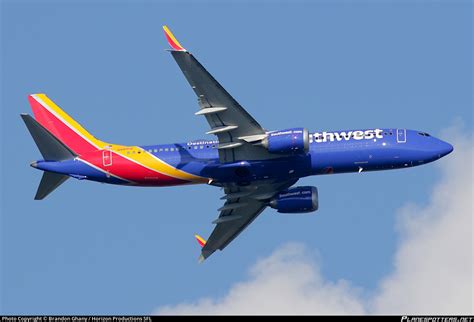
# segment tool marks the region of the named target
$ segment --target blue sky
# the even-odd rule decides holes
[[[199,249],[193,233],[210,234],[222,193],[216,187],[130,188],[70,180],[41,203],[33,199],[41,174],[27,165],[41,157],[18,114],[30,111],[27,94],[43,92],[99,139],[122,144],[156,144],[206,138],[207,122],[193,115],[198,107],[192,91],[170,55],[161,28],[166,23],[179,40],[266,129],[305,126],[311,131],[357,128],[392,127],[419,129],[441,137],[441,131],[460,119],[467,134],[472,132],[472,4],[468,1],[411,2],[371,1],[258,2],[84,1],[1,1],[2,46],[1,119],[2,146],[1,243],[1,314],[111,314],[148,314],[158,307],[206,297],[222,297],[234,283],[245,279],[253,264],[288,242],[303,243],[319,264],[322,273],[328,281],[349,280],[367,297],[374,293],[379,281],[393,269],[393,259],[400,236],[396,228],[396,211],[408,202],[425,205],[440,173],[434,164],[401,171],[304,178],[300,183],[319,187],[320,209],[310,216],[282,216],[268,209],[223,252],[216,253],[202,265],[197,264]]]

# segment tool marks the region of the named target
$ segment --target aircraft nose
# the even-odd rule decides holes
[[[454,148],[453,147],[452,145],[448,143],[441,140],[438,141],[440,141],[438,145],[439,145],[438,151],[439,155],[439,157],[442,157],[452,152]]]

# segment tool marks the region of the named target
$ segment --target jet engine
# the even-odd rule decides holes
[[[291,129],[281,130],[268,133],[268,136],[263,140],[262,144],[268,151],[272,153],[283,154],[301,154],[309,152],[309,134],[307,129],[303,128],[293,128]]]
[[[283,191],[276,195],[276,197],[270,201],[269,205],[281,213],[305,213],[315,211],[317,210],[319,205],[318,198],[318,192],[316,187],[310,186],[304,186],[300,187],[296,187]]]

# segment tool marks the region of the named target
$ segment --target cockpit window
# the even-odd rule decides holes
[[[419,135],[428,137],[431,136],[427,133],[423,132],[418,132]]]

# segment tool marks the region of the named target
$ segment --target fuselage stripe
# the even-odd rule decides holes
[[[191,174],[182,170],[180,170],[170,165],[161,159],[145,150],[142,150],[146,153],[156,160],[164,166],[170,168],[170,171],[172,168],[172,171],[177,173],[174,175],[170,174],[172,173],[168,173],[166,174],[179,179],[187,180],[200,181],[207,182],[209,178],[204,177]]]
[[[95,168],[95,169],[104,173],[104,174],[112,176],[116,178],[132,184],[137,184],[137,183],[132,181],[116,175],[101,168],[79,157],[77,157],[77,160],[86,164],[91,167]]]
[[[142,148],[137,146],[125,146],[109,144],[98,140],[91,135],[44,94],[34,94],[30,95],[33,111],[38,121],[55,135],[65,144],[80,156],[82,161],[87,161],[89,165],[93,165],[97,168],[120,179],[135,183],[138,178],[136,172],[142,173],[145,177],[153,177],[158,176],[166,181],[187,182],[207,182],[208,179],[179,169],[165,162],[156,156]],[[105,148],[109,148],[113,155],[119,156],[131,163],[127,165],[123,163],[119,166],[112,164],[106,168],[95,151],[100,151]],[[130,149],[134,150],[139,149],[141,153],[131,156],[125,154]],[[129,180],[127,171],[129,171],[133,180]],[[145,172],[139,168],[147,169]]]
[[[159,174],[164,175],[178,179],[185,180],[187,180],[169,174],[167,173],[163,173],[159,171],[158,170],[148,166],[141,162],[137,160],[135,160],[127,156],[122,153],[116,152],[118,151],[112,151],[124,158],[130,161],[147,169],[155,172]],[[145,153],[147,152],[142,149],[142,152]],[[140,149],[142,148],[137,148]]]

